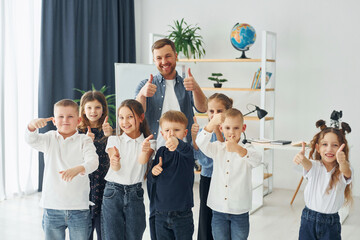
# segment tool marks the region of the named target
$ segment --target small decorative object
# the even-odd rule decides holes
[[[92,91],[98,91],[104,94],[107,102],[108,104],[108,114],[109,118],[108,120],[110,125],[114,127],[116,123],[116,113],[115,98],[115,94],[113,94],[105,95],[104,92],[109,88],[105,86],[107,85],[102,86],[100,90],[97,90],[94,85],[93,83],[92,86]],[[82,95],[87,92],[87,91],[75,88],[74,89],[74,90],[82,94]],[[73,100],[77,103],[80,103],[80,99],[75,99]]]
[[[240,23],[236,23],[232,29],[230,39],[231,43],[236,50],[242,51],[242,56],[238,58],[240,59],[245,58],[246,60],[245,51],[247,51],[253,45],[256,39],[256,32],[254,28],[250,25],[245,23],[238,24]]]
[[[256,73],[254,75],[253,81],[251,87],[253,89],[260,89],[261,87],[261,66]],[[266,79],[265,83],[267,84],[268,83],[270,78],[271,78],[272,74],[271,72],[267,72],[266,75]]]
[[[331,114],[330,119],[331,119],[331,123],[330,126],[335,128],[339,128],[342,116],[342,112],[341,110],[339,111],[334,110]]]
[[[212,81],[216,81],[216,83],[214,83],[214,87],[217,88],[221,88],[222,86],[222,82],[226,82],[229,80],[225,79],[220,79],[218,78],[224,75],[221,73],[212,73],[212,77],[208,77],[208,79]]]
[[[204,42],[202,36],[198,34],[198,31],[202,29],[196,25],[189,25],[185,22],[184,18],[180,21],[174,21],[174,26],[169,25],[172,29],[167,37],[174,42],[176,51],[178,54],[182,53],[188,60],[191,56],[195,58],[200,58],[205,55],[205,50],[203,47]]]

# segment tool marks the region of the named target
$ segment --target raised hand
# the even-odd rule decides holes
[[[218,113],[213,116],[213,117],[210,121],[205,128],[205,130],[209,132],[213,132],[216,128],[218,128],[220,124],[224,122],[225,118],[225,117],[224,113]]]
[[[62,171],[59,172],[60,175],[61,173],[61,177],[64,181],[69,182],[76,176],[80,173],[85,172],[85,168],[82,166],[79,166],[72,168]]]
[[[193,117],[194,123],[192,124],[191,131],[191,136],[194,138],[196,138],[198,131],[199,133],[199,127],[200,129],[198,122],[197,124],[197,119],[195,116]]]
[[[199,88],[199,86],[195,80],[191,72],[190,67],[188,70],[188,78],[187,76],[184,80],[184,86],[187,91],[193,91]]]
[[[337,149],[336,155],[336,159],[339,165],[340,171],[343,172],[344,172],[344,168],[346,167],[346,169],[349,165],[348,161],[346,160],[346,156],[343,150],[345,146],[345,144],[342,144],[338,150]]]
[[[295,156],[293,160],[297,165],[301,164],[304,168],[305,170],[309,171],[311,169],[312,165],[311,161],[305,157],[305,146],[306,146],[305,142],[302,142],[302,150]]]
[[[162,157],[159,157],[159,163],[152,168],[152,173],[155,177],[156,176],[160,175],[163,170],[162,165]]]
[[[90,137],[91,137],[91,138],[93,142],[95,138],[95,134],[91,132],[91,129],[89,125],[87,128],[88,130],[86,135]]]
[[[157,89],[157,86],[151,82],[153,82],[153,75],[151,74],[149,79],[145,85],[144,85],[140,91],[142,96],[147,97],[152,97],[155,93]]]
[[[238,147],[241,147],[235,140],[234,136],[231,137],[226,139],[226,143],[225,141],[226,147],[226,151],[229,152],[236,152],[238,151]]]
[[[50,118],[43,118],[33,119],[28,125],[28,129],[32,132],[36,130],[37,129],[45,127],[49,121],[51,121],[55,118],[51,117],[48,117]]]
[[[121,166],[120,161],[121,158],[120,157],[119,151],[115,146],[113,147],[114,153],[110,158],[110,165],[113,170],[116,171],[120,170]]]
[[[171,131],[170,130],[167,134],[167,139],[165,145],[166,149],[167,147],[169,151],[175,151],[179,143],[178,139],[174,136],[173,135]]]
[[[111,136],[113,132],[113,128],[111,126],[108,121],[108,117],[107,115],[102,125],[102,129],[104,133],[104,134],[106,137]]]
[[[144,139],[143,143],[142,144],[142,152],[148,152],[151,148],[151,146],[150,141],[153,137],[152,133],[151,135]]]

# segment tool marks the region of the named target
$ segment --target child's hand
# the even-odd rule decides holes
[[[226,143],[225,141],[226,147],[226,151],[229,152],[238,152],[239,147],[242,147],[233,139],[235,138],[229,138],[231,139],[226,139]]]
[[[91,138],[93,142],[95,138],[95,134],[91,132],[91,130],[90,126],[86,127],[88,128],[87,134],[86,135],[90,137],[91,137]]]
[[[50,118],[43,118],[33,119],[28,125],[28,129],[32,132],[36,130],[37,129],[42,128],[46,126],[48,122],[53,120],[53,117],[48,117]]]
[[[218,113],[213,116],[213,117],[210,121],[205,128],[205,130],[209,132],[213,132],[220,124],[224,122],[225,118],[225,117],[224,113]]]
[[[116,153],[112,155],[110,159],[110,165],[113,170],[116,171],[120,170],[121,167],[120,160],[121,159],[120,156],[118,149],[114,146],[113,148],[115,152]]]
[[[196,139],[197,134],[199,131],[199,123],[198,125],[197,120],[195,116],[193,117],[194,123],[192,124],[191,131],[191,135],[193,139]]]
[[[300,164],[304,166],[303,163],[304,161],[308,160],[305,156],[305,142],[302,142],[302,150],[294,157],[293,161],[298,165]]]
[[[336,157],[337,161],[339,164],[339,168],[341,172],[344,172],[345,168],[347,169],[349,166],[349,164],[347,160],[346,161],[346,156],[344,152],[343,151],[343,150],[345,146],[345,144],[342,144],[336,153]]]
[[[166,148],[170,149],[168,150],[171,151],[175,151],[179,143],[178,139],[174,136],[171,135],[169,130],[167,137],[167,140],[165,144]]]
[[[160,175],[163,170],[162,167],[162,157],[159,157],[159,163],[152,168],[152,173],[155,177],[156,176]]]
[[[151,145],[149,139],[150,141],[153,137],[152,133],[151,135],[144,139],[143,143],[142,144],[142,152],[146,152],[150,151],[151,147]]]
[[[78,167],[71,168],[64,171],[60,171],[59,174],[61,174],[61,177],[64,181],[69,182],[76,176],[80,173],[84,172],[85,170],[83,166],[76,166]]]
[[[104,134],[106,137],[111,136],[113,132],[113,128],[110,125],[108,121],[108,117],[107,115],[102,125],[102,129],[104,133]]]

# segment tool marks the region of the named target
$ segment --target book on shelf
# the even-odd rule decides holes
[[[261,67],[256,71],[258,72],[255,72],[251,86],[252,89],[260,89],[261,87]],[[272,75],[272,73],[270,72],[266,72],[266,84],[268,83]]]
[[[288,140],[273,140],[275,141],[271,141],[270,143],[276,145],[282,145],[291,144],[292,141]]]

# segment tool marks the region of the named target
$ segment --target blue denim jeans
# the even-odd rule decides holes
[[[65,240],[65,229],[68,228],[69,230],[70,239],[77,240],[88,240],[90,232],[91,224],[91,219],[90,210],[64,210],[44,209],[42,224],[43,229],[45,233],[45,240]]]
[[[332,214],[325,214],[317,212],[305,207],[302,212],[300,229],[299,234],[299,240],[318,240],[322,239],[331,240],[341,240],[341,228],[340,219],[338,213]]]
[[[156,236],[157,240],[169,240],[173,239],[180,240],[192,240],[192,236],[194,231],[193,216],[192,209],[184,211],[178,211],[162,212],[156,211],[155,216],[155,226]]]
[[[123,185],[112,182],[107,182],[105,187],[102,205],[102,238],[106,240],[115,239],[137,240],[141,240],[146,226],[144,199],[143,197],[144,191],[141,186],[141,183],[130,185]]]
[[[230,214],[213,211],[212,224],[212,232],[214,240],[229,240],[233,239],[240,240],[247,240],[249,233],[249,213],[239,214]]]

